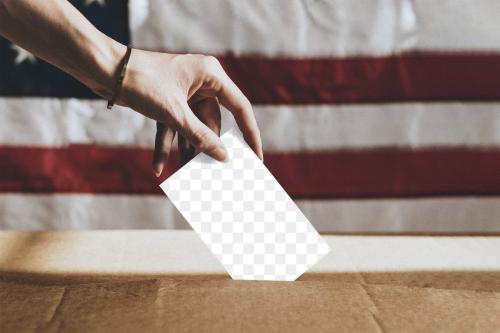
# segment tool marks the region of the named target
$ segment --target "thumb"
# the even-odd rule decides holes
[[[184,113],[186,120],[184,127],[179,129],[179,132],[194,146],[196,150],[204,153],[221,162],[225,161],[227,157],[227,153],[220,138],[215,133],[196,117],[189,107],[187,103],[183,103]]]

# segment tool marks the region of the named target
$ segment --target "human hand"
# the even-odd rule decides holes
[[[246,140],[258,156],[262,159],[262,149],[259,131],[249,101],[227,75],[216,58],[202,55],[178,55],[138,50],[133,49],[122,86],[118,93],[117,104],[127,106],[157,121],[157,131],[153,167],[157,176],[161,173],[164,164],[169,154],[175,133],[179,133],[179,143],[182,160],[186,162],[196,151],[204,152],[218,160],[225,160],[226,153],[219,138],[220,128],[220,115],[219,102],[232,112]],[[98,30],[75,8],[68,1],[18,0],[0,2],[0,34],[17,44],[73,76],[103,98],[110,99],[115,97],[118,67],[125,53],[126,46],[115,41]]]
[[[216,58],[202,55],[180,55],[146,51],[133,49],[123,84],[117,103],[129,107],[142,114],[157,121],[153,167],[155,174],[159,176],[170,153],[173,140],[176,132],[178,133],[179,150],[182,162],[187,162],[196,152],[203,152],[220,161],[226,160],[227,154],[219,138],[221,121],[219,102],[232,113],[247,142],[260,159],[264,159],[260,135],[250,102],[227,75]]]

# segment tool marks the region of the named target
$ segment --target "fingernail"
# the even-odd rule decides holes
[[[213,157],[217,160],[221,162],[225,162],[227,161],[227,157],[228,155],[226,150],[223,146],[219,146],[218,148],[213,151],[212,156]]]
[[[155,176],[158,177],[161,175],[163,168],[164,164],[162,163],[159,163],[155,164],[153,169],[154,169]]]

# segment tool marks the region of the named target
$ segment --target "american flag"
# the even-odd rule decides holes
[[[213,54],[219,58],[228,73],[252,101],[263,141],[267,166],[320,232],[500,232],[500,2],[496,0],[256,0],[252,1],[212,0],[73,0],[73,4],[100,30],[120,42],[138,48],[177,53]],[[0,227],[13,229],[178,228],[189,227],[157,186],[162,181],[155,178],[150,164],[156,124],[125,107],[106,111],[106,103],[67,75],[6,40],[0,38]],[[224,111],[222,131],[234,125],[231,117]],[[179,164],[175,155],[163,179]]]

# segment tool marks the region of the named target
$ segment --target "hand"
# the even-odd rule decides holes
[[[139,50],[133,49],[117,104],[128,106],[144,115],[157,121],[157,129],[153,162],[153,168],[157,177],[161,174],[164,164],[170,153],[173,139],[177,131],[181,158],[184,163],[198,152],[203,152],[220,161],[226,160],[227,154],[219,138],[221,121],[219,102],[232,113],[247,142],[261,160],[263,157],[262,146],[259,132],[250,102],[226,74],[216,58],[202,55],[177,55]]]

